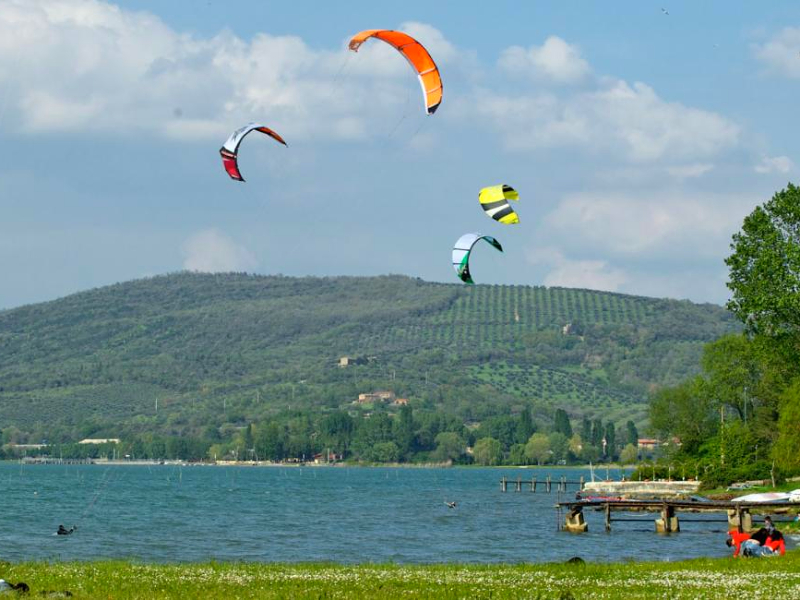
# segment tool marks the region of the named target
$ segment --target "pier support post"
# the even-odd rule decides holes
[[[517,492],[521,492],[522,486],[522,481],[520,476],[519,475],[515,483],[515,491]]]
[[[579,481],[579,486],[580,491],[583,491],[585,483],[585,480],[583,475],[581,475]]]
[[[546,479],[546,489],[547,493],[550,493],[551,491],[551,478],[549,474]]]
[[[611,504],[606,502],[605,507],[605,529],[607,533],[611,531]]]
[[[729,526],[736,529],[740,532],[748,532],[753,529],[752,522],[752,517],[749,510],[739,507],[727,510]]]
[[[531,491],[535,493],[536,492],[537,482],[537,478],[533,477],[535,478],[532,478],[531,489]]]
[[[581,506],[573,506],[570,510],[565,519],[565,530],[574,533],[580,533],[588,531],[588,525],[585,521]]]
[[[680,530],[679,521],[675,511],[675,507],[665,504],[662,509],[660,514],[660,518],[655,520],[656,532],[659,533],[666,533],[679,532]]]
[[[501,491],[503,492],[507,492],[507,479],[504,475],[501,479]]]

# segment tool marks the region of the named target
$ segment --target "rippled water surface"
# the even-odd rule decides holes
[[[521,492],[500,492],[500,477],[544,480],[547,475],[576,480],[588,470],[455,468],[449,469],[176,466],[28,465],[0,463],[0,560],[121,558],[155,562],[208,560],[280,562],[334,561],[338,562],[469,563],[562,561],[577,554],[588,560],[675,560],[688,557],[726,555],[725,523],[681,523],[682,533],[665,536],[654,534],[653,514],[627,515],[644,521],[614,523],[611,534],[604,531],[602,512],[587,512],[590,531],[584,535],[556,531],[556,494]],[[72,536],[53,535],[59,523],[79,526]],[[444,501],[457,501],[456,509],[447,508]]]

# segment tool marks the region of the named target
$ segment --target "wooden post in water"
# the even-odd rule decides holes
[[[744,509],[738,505],[735,509],[729,509],[727,512],[729,525],[731,528],[735,528],[740,532],[748,532],[752,530],[752,516],[748,509]]]
[[[518,476],[518,477],[515,483],[516,484],[515,489],[516,492],[521,492],[522,486],[521,476]]]
[[[566,493],[567,489],[567,480],[566,476],[562,476],[562,487],[561,491],[564,493]]]
[[[547,493],[550,493],[551,491],[551,477],[549,474],[546,479],[546,489]]]
[[[579,481],[580,491],[583,491],[585,483],[585,480],[583,475],[581,475]]]
[[[583,516],[582,507],[578,506],[573,506],[569,513],[567,515],[565,521],[565,529],[570,532],[579,533],[588,531],[588,526]]]
[[[605,528],[606,532],[611,532],[611,504],[606,502],[605,507]]]
[[[738,532],[742,533],[744,531],[741,506],[737,506],[737,522]]]
[[[532,478],[531,487],[531,491],[535,493],[536,492],[537,482],[537,478],[535,477]]]
[[[664,502],[660,515],[660,518],[655,520],[656,532],[659,533],[667,533],[678,532],[680,531],[679,522],[675,512],[675,507]]]
[[[503,492],[507,492],[507,479],[504,475],[501,480],[501,491]]]

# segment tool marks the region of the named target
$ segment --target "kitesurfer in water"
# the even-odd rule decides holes
[[[69,529],[65,528],[63,524],[60,524],[57,531],[57,535],[69,535],[73,533],[77,528],[78,527],[74,525]]]

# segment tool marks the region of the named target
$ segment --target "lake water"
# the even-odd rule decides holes
[[[544,480],[547,475],[575,480],[589,471],[549,469],[492,469],[470,468],[432,469],[325,467],[314,468],[177,466],[25,465],[4,462],[0,466],[0,560],[57,560],[128,559],[152,562],[219,561],[300,562],[306,561],[427,563],[446,562],[476,563],[561,561],[577,555],[591,561],[645,560],[673,560],[701,556],[725,556],[729,551],[724,544],[726,523],[681,523],[681,534],[655,535],[653,514],[638,514],[645,521],[612,523],[612,533],[605,533],[602,512],[587,512],[588,534],[557,532],[556,493],[500,491],[500,477]],[[79,526],[72,536],[53,535],[59,524]],[[444,501],[457,501],[456,509],[447,508]]]

